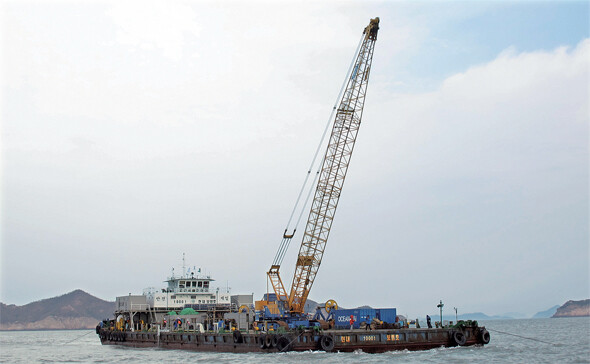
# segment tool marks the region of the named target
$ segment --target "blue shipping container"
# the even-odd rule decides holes
[[[357,329],[360,328],[360,324],[363,322],[366,322],[366,317],[369,316],[369,321],[376,317],[376,313],[375,309],[337,309],[334,313],[335,326],[341,328],[350,328],[350,317],[352,314],[354,321],[353,328]]]
[[[396,318],[397,314],[396,312],[396,308],[384,308],[380,309],[377,309],[377,318],[384,322],[389,323],[395,323]]]
[[[359,309],[360,320],[359,324],[360,326],[360,322],[371,323],[374,317],[375,319],[376,315],[376,310],[374,309]],[[368,316],[368,320],[367,318]]]
[[[341,328],[350,328],[350,316],[352,315],[354,319],[354,328],[359,328],[359,309],[337,309],[339,310],[334,310],[334,314],[335,326]]]
[[[385,308],[381,309],[342,309],[334,310],[334,314],[335,326],[339,328],[350,328],[350,316],[353,315],[354,321],[353,328],[358,329],[360,328],[360,324],[366,321],[367,316],[369,316],[369,321],[376,317],[376,318],[387,323],[395,323],[396,315],[396,308]]]

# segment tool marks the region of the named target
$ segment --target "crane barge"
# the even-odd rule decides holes
[[[160,292],[149,290],[142,295],[117,297],[115,319],[103,321],[95,328],[102,344],[200,351],[235,352],[275,352],[316,350],[349,352],[357,350],[374,353],[396,350],[420,350],[451,346],[484,345],[490,342],[490,333],[474,321],[459,321],[455,325],[439,322],[435,327],[421,328],[417,321],[411,329],[407,321],[399,320],[395,308],[342,310],[333,299],[320,306],[313,317],[305,312],[305,305],[321,264],[361,123],[375,44],[379,28],[379,18],[374,18],[365,28],[326,131],[332,126],[326,149],[315,177],[317,185],[307,193],[309,198],[313,191],[313,198],[295,265],[295,269],[290,289],[286,289],[280,274],[282,262],[291,241],[295,236],[297,225],[288,234],[292,213],[272,264],[266,274],[274,293],[267,292],[262,300],[253,302],[253,296],[244,295],[230,296],[230,292],[212,294],[209,284],[213,279],[193,273],[189,276],[184,267],[182,276],[168,279],[168,288]],[[311,172],[311,166],[295,206],[295,212]],[[301,209],[300,219],[307,203],[307,198]],[[179,312],[169,311],[171,303]]]

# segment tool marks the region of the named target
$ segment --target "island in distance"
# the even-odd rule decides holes
[[[77,329],[93,329],[99,321],[112,317],[116,303],[103,300],[78,289],[69,293],[56,297],[33,302],[22,306],[0,303],[0,331],[17,330],[44,330]],[[563,306],[556,306],[536,314],[532,318],[567,317],[577,317],[590,316],[590,299],[576,301],[567,301]],[[459,319],[491,320],[498,319],[515,319],[507,315],[497,316],[489,316],[482,313],[460,314]],[[310,300],[305,312],[313,312],[318,304]],[[438,315],[430,315],[434,318]]]
[[[79,289],[60,296],[33,302],[22,306],[0,304],[0,330],[48,330],[71,329],[88,329],[95,328],[97,322],[112,316],[115,308],[115,303],[106,301],[98,298]]]
[[[586,300],[575,301],[571,300],[567,302],[556,310],[556,313],[552,316],[553,318],[568,317],[586,317],[590,316],[590,299],[584,299]]]

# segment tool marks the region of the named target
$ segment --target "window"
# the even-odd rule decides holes
[[[198,282],[198,287],[202,287],[203,286],[203,282],[201,281]]]

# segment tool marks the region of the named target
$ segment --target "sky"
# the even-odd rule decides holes
[[[235,294],[253,293],[258,300],[267,289],[266,277],[298,193],[365,26],[372,17],[381,17],[361,128],[322,264],[309,297],[319,303],[333,298],[342,306],[397,307],[400,313],[416,316],[436,313],[439,300],[461,312],[533,314],[570,300],[590,298],[589,203],[589,87],[590,51],[588,2],[522,2],[291,1],[153,1],[31,2],[2,1],[1,8],[1,120],[0,301],[19,305],[81,289],[105,300],[163,285],[174,266],[179,273],[184,252],[187,266],[197,266]],[[284,281],[291,282],[301,234],[295,236],[281,268]]]

